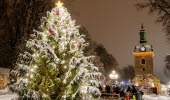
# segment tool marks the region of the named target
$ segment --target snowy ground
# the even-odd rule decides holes
[[[8,95],[2,95],[0,96],[0,100],[10,100],[16,97],[16,95],[15,94],[12,94]],[[111,100],[109,99],[97,99],[100,100]],[[121,100],[119,99],[114,99],[115,100]],[[113,100],[113,99],[112,99],[112,100]]]
[[[10,92],[6,89],[4,90],[0,90],[0,100],[11,100],[16,97],[17,97],[17,95],[11,92]],[[99,100],[111,100],[109,99],[96,99]],[[121,100],[119,99],[114,99],[115,100]],[[112,100],[113,100],[113,99],[112,99]]]
[[[0,100],[10,100],[16,97],[16,94],[10,94],[6,95],[0,95]]]
[[[154,95],[144,95],[141,97],[145,100],[170,100],[170,96],[169,95],[165,96],[158,95],[152,94]]]
[[[16,97],[16,95],[14,94],[10,94],[12,95],[2,95],[0,96],[0,100],[10,100]],[[97,99],[100,100],[111,100],[109,99]],[[115,100],[121,100],[119,99],[114,99]],[[113,100],[113,99],[112,99],[112,100]]]
[[[147,98],[145,94],[145,97],[142,99],[147,100],[170,100],[170,97],[167,98],[167,96],[154,96],[148,95],[148,96]],[[7,94],[5,95],[0,95],[0,100],[10,100],[18,96],[15,94]],[[97,99],[100,100],[111,100],[109,99]],[[114,100],[121,100],[119,99],[111,99]]]
[[[11,92],[10,92],[6,89],[2,90],[0,90],[0,100],[11,100],[13,98],[17,97],[17,95]]]
[[[8,91],[9,90],[0,90],[0,100],[10,100],[16,97],[17,97],[17,95]],[[170,96],[166,96],[154,95],[144,95],[141,97],[145,100],[170,100]],[[100,100],[111,100],[109,99],[97,99]],[[119,99],[111,99],[114,100],[121,100]]]

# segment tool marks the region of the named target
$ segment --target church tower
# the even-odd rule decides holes
[[[135,69],[135,78],[133,80],[133,85],[138,86],[152,87],[157,87],[157,90],[161,89],[160,88],[160,82],[158,78],[154,76],[153,69],[153,64],[154,54],[152,45],[149,45],[146,38],[146,33],[142,24],[141,29],[139,33],[140,39],[139,44],[135,46],[134,53],[133,52],[134,57]]]
[[[153,74],[153,62],[154,54],[153,49],[151,44],[150,46],[147,42],[146,37],[146,33],[144,29],[143,25],[141,26],[140,35],[140,44],[136,46],[135,47],[134,54],[133,52],[135,59],[135,74],[138,75],[144,76],[146,74]]]

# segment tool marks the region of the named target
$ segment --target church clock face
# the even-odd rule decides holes
[[[146,49],[145,47],[141,47],[140,49],[143,53]]]

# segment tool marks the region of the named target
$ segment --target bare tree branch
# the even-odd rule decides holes
[[[168,0],[141,0],[144,2],[139,2],[141,3],[136,4],[136,7],[140,9],[149,8],[149,13],[154,14],[152,13],[157,13],[157,17],[156,22],[162,23],[163,27],[164,25],[164,29],[166,32],[169,39],[170,31],[170,1]]]
[[[41,20],[42,16],[46,16],[46,12],[52,9],[55,5],[56,0],[0,0],[0,14],[1,12],[0,19],[0,40],[5,42],[5,44],[0,43],[4,46],[0,46],[0,50],[3,52],[0,52],[0,57],[1,55],[0,62],[0,67],[4,67],[11,66],[12,62],[15,62],[16,59],[18,54],[22,50],[24,50],[24,41],[30,38],[29,35],[33,33],[33,29],[38,29],[38,27],[41,23],[40,18]],[[71,4],[70,3],[74,0],[63,0],[66,4],[66,6]]]

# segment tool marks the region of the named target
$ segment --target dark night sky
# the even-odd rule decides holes
[[[153,21],[156,19],[156,15],[149,15],[147,11],[148,10],[142,11],[138,11],[134,6],[134,4],[138,1],[136,0],[76,0],[73,4],[72,11],[74,12],[73,15],[79,25],[81,25],[85,26],[88,30],[93,40],[98,41],[96,42],[101,43],[105,46],[109,53],[111,53],[117,60],[119,64],[118,68],[119,67],[123,67],[129,65],[134,65],[133,51],[135,45],[139,44],[139,32],[141,24],[144,23],[145,28],[147,33],[147,37],[148,43],[153,45],[154,50],[155,54],[154,63],[154,72],[156,76],[165,81],[167,79],[163,73],[163,69],[165,68],[165,62],[164,64],[165,55],[167,55],[170,51],[168,51],[168,44],[166,39],[165,34],[162,30],[161,24],[157,23],[157,24]]]

